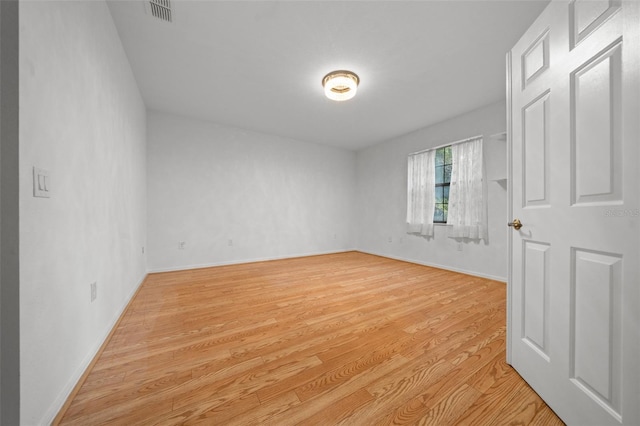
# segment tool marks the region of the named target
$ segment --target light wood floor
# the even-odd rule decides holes
[[[553,425],[562,423],[505,361],[505,284],[488,280],[354,252],[340,254],[149,275],[68,408],[59,415],[62,424],[94,425],[175,424],[372,425],[376,424],[473,425]]]

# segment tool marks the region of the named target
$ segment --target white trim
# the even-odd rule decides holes
[[[102,334],[102,336],[97,343],[89,352],[82,361],[60,393],[38,424],[52,424],[54,420],[64,405],[73,390],[85,372],[112,331],[119,319],[137,291],[148,275],[146,272],[142,278],[129,294],[119,311],[115,314]]]
[[[477,272],[434,263],[426,262],[419,260],[400,257],[376,252],[353,248],[335,251],[307,253],[303,254],[278,256],[218,262],[206,264],[191,265],[167,268],[154,269],[149,271],[149,274],[183,271],[223,266],[247,264],[251,263],[307,257],[352,252],[358,252],[387,258],[441,269],[450,271],[498,281],[506,283],[506,277],[487,274]]]
[[[406,262],[445,270],[454,272],[492,280],[501,282],[506,283],[506,277],[496,276],[463,269],[434,263],[426,262],[421,260],[411,259],[385,254],[370,251],[360,250],[355,250],[362,253],[363,253]]]
[[[506,130],[507,164],[507,216],[510,221],[513,219],[513,173],[512,152],[513,126],[512,103],[512,86],[513,82],[512,69],[512,52],[508,51],[506,55]],[[506,321],[506,361],[510,366],[512,362],[512,352],[511,343],[513,338],[512,321],[512,273],[513,251],[513,232],[509,229],[507,239],[507,278]]]
[[[343,253],[354,251],[359,251],[356,249],[342,249],[344,250],[339,250],[323,252],[316,252],[299,254],[295,254],[278,256],[235,260],[216,262],[205,264],[188,265],[165,268],[151,269],[148,273],[156,273],[182,271],[207,268],[221,266],[235,265],[259,262],[299,258],[304,257],[319,256],[323,255]]]

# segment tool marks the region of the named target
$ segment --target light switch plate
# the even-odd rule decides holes
[[[33,196],[35,197],[50,198],[51,188],[51,183],[50,178],[49,171],[35,167],[33,167]]]

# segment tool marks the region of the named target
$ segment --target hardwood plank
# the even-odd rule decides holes
[[[315,414],[308,417],[301,421],[298,425],[331,425],[339,423],[342,419],[351,417],[355,410],[375,399],[371,394],[364,389],[361,388],[353,393],[341,399],[336,403],[332,405],[330,410],[323,410],[319,411]]]
[[[228,426],[264,425],[269,423],[269,421],[280,414],[288,411],[294,409],[301,403],[294,391],[279,395],[278,397],[266,402],[261,403],[259,407],[241,415],[237,416],[224,423]]]
[[[426,375],[427,381],[415,380],[416,374],[410,375],[406,371],[401,374],[396,374],[395,377],[404,377],[401,381],[394,383],[389,383],[390,377],[379,381],[376,386],[367,388],[377,399],[375,403],[370,404],[367,410],[371,410],[378,404],[375,410],[361,416],[369,418],[369,423],[379,422],[379,424],[412,423],[417,422],[433,407],[459,388],[464,379],[491,361],[490,355],[495,349],[500,347],[504,341],[487,338],[488,332],[480,336],[481,342],[488,344],[477,344],[478,338],[473,339],[461,350],[451,351],[443,356],[439,356],[436,366],[440,364],[445,367],[432,372],[425,365],[418,365],[417,373],[421,376]],[[465,354],[462,359],[458,353]]]
[[[520,389],[508,403],[507,407],[502,407],[497,416],[492,421],[496,424],[541,424],[536,422],[545,417],[550,417],[555,418],[546,424],[563,424],[563,422],[554,415],[552,416],[551,410],[540,398],[533,390],[528,387],[524,387]]]
[[[343,399],[360,389],[366,388],[366,386],[380,377],[389,374],[407,362],[405,358],[395,354],[394,356],[384,361],[354,375],[345,381],[324,391],[305,401],[294,411],[285,412],[278,416],[273,417],[269,422],[273,424],[284,424],[290,421],[296,424],[324,410],[329,410]],[[295,391],[299,395],[299,390]]]
[[[203,412],[198,415],[191,415],[181,424],[188,425],[210,425],[213,423],[219,424],[223,422],[227,423],[232,419],[248,411],[256,409],[261,406],[260,402],[254,392],[241,397],[231,400],[221,405],[216,406],[208,411]],[[175,425],[174,418],[166,418],[153,423],[159,425],[165,424],[170,425]],[[281,405],[282,406],[282,401],[279,401]]]
[[[429,366],[419,366],[414,364],[410,371],[406,368],[391,377],[386,377],[376,382],[373,386],[369,386],[367,389],[375,398],[375,400],[363,407],[351,417],[366,424],[374,424],[379,421],[385,422],[389,420],[390,413],[396,411],[396,407],[402,406],[414,396],[422,391],[422,389],[440,381],[452,367],[449,363],[441,359]],[[389,378],[396,379],[390,383]]]
[[[481,395],[477,390],[465,384],[457,388],[428,412],[426,416],[419,420],[416,424],[421,425],[447,425],[456,424],[459,417],[461,417],[468,407],[472,405],[475,400]]]
[[[340,349],[340,356],[326,359],[318,357],[323,361],[321,365],[308,370],[304,373],[281,380],[271,386],[264,387],[257,392],[261,401],[266,401],[279,394],[299,388],[301,383],[306,383],[308,387],[320,382],[331,383],[327,386],[336,386],[340,381],[344,381],[358,369],[370,364],[367,359],[363,359],[363,353],[375,353],[374,359],[381,360],[389,358],[398,352],[400,347],[406,342],[406,338],[402,339],[388,333],[377,339],[371,340],[364,338],[358,340],[364,341],[364,345],[371,347],[369,352],[361,346],[356,346],[349,350],[345,349],[342,345],[335,349]],[[316,394],[321,392],[318,387],[314,387],[313,391],[304,392],[300,390],[298,395],[308,400],[310,394]],[[384,340],[393,342],[387,345]],[[378,345],[384,345],[381,349]]]
[[[234,425],[357,424],[563,424],[504,360],[506,291],[504,283],[355,252],[148,275],[72,397],[57,417],[61,424],[85,425],[90,424],[230,424]]]
[[[217,377],[203,376],[184,385],[177,390],[173,405],[174,411],[180,410],[186,407],[192,409],[202,401],[206,401],[210,407],[218,403],[222,404],[233,398],[257,391],[266,385],[291,376],[299,374],[310,368],[321,364],[321,361],[315,356],[298,359],[288,358],[260,365],[260,367],[242,371],[242,372],[219,381]],[[221,394],[220,390],[225,390]]]

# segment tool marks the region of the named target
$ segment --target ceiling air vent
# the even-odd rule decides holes
[[[170,0],[148,0],[145,4],[147,12],[154,17],[167,22],[172,22],[172,13]]]

